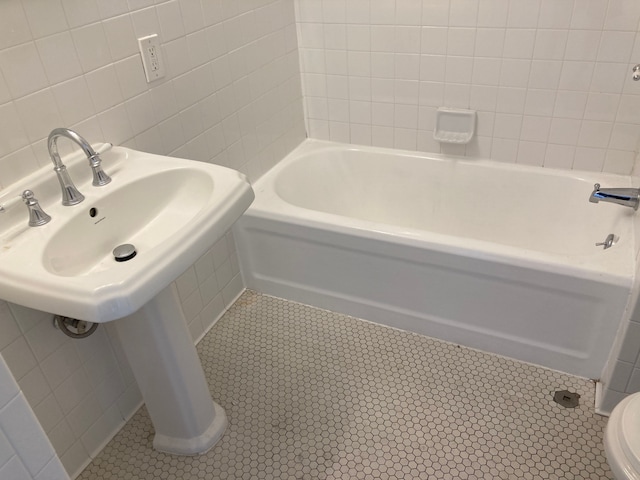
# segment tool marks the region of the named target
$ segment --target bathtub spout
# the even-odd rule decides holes
[[[640,189],[636,188],[613,188],[601,189],[600,184],[596,183],[589,199],[590,202],[597,203],[600,201],[608,202],[630,207],[637,211],[640,202]]]

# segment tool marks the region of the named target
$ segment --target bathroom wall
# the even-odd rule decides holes
[[[599,413],[608,415],[619,402],[630,394],[640,392],[640,244],[636,251],[636,275],[628,309],[625,313],[598,386],[598,394],[596,400],[596,408]],[[636,243],[640,243],[640,217],[636,213],[635,226],[635,232]],[[632,174],[634,186],[640,186],[640,168],[636,168]],[[640,152],[636,161],[640,163]]]
[[[543,166],[630,174],[634,164],[637,140],[640,135],[640,83],[631,81],[631,67],[640,61],[640,39],[637,32],[640,19],[640,2],[633,0],[296,0],[296,5],[305,107],[310,137],[387,147],[488,157],[496,160]],[[454,146],[442,147],[433,140],[436,108],[443,106],[478,110],[477,138],[465,147]]]
[[[255,180],[305,137],[293,0],[56,0],[1,0],[0,5],[0,190],[41,166],[50,167],[45,141],[50,129],[61,126],[72,127],[91,142],[111,142],[143,150],[236,167]],[[69,475],[73,477],[140,405],[141,398],[112,326],[103,325],[89,339],[72,340],[53,328],[50,314],[0,302],[0,370],[5,361],[20,387],[16,398],[27,400]],[[198,340],[243,289],[233,240],[229,232],[176,281],[192,337]],[[159,33],[168,76],[147,85],[137,50],[137,37]],[[0,478],[5,467],[0,435]],[[67,141],[60,140],[61,149],[71,151]]]
[[[52,128],[63,126],[74,128],[91,142],[108,142],[130,146],[141,150],[212,162],[239,169],[255,180],[304,136],[304,131],[293,0],[168,0],[3,0],[0,4],[0,186],[4,187],[33,170],[49,164],[45,140]],[[163,79],[147,85],[138,52],[137,38],[155,33],[160,35],[167,74]]]
[[[0,355],[0,478],[16,480],[68,480],[68,476],[53,449],[46,435],[34,415],[26,399],[20,390],[6,364]]]

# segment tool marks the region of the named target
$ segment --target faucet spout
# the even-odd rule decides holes
[[[633,208],[635,210],[637,210],[640,204],[640,188],[611,188],[601,189],[600,184],[596,183],[593,191],[590,196],[589,201],[593,203],[597,203],[601,201],[617,204]]]
[[[64,137],[70,139],[79,146],[87,157],[92,169],[94,186],[102,186],[109,183],[112,179],[101,169],[101,160],[99,156],[87,141],[75,131],[65,128],[56,128],[49,134],[48,141],[48,150],[51,158],[62,189],[62,201],[63,205],[74,205],[83,201],[84,197],[77,189],[71,180],[65,166],[62,161],[58,152],[57,141],[59,137]]]

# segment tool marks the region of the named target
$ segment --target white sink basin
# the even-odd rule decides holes
[[[5,205],[26,189],[33,190],[41,205],[52,218],[48,224],[29,228],[27,207],[14,204],[0,219],[0,298],[35,309],[93,322],[118,320],[114,324],[154,425],[154,448],[171,453],[191,455],[207,451],[221,438],[228,423],[223,408],[213,401],[188,328],[173,281],[202,255],[227,231],[254,199],[253,191],[241,173],[220,166],[138,152],[120,147],[100,147],[104,170],[112,177],[112,182],[102,187],[92,187],[89,164],[82,154],[65,160],[68,170],[86,200],[76,206],[62,206],[58,182],[51,168],[45,167],[2,192],[0,205]],[[126,262],[115,262],[113,248],[126,243],[136,246],[137,255]]]
[[[251,188],[241,173],[220,166],[139,152],[114,146],[101,154],[104,169],[114,180],[103,187],[92,187],[86,158],[80,155],[66,162],[78,188],[87,198],[76,206],[61,206],[59,188],[54,172],[47,166],[21,182],[10,195],[19,195],[24,188],[32,189],[44,209],[52,218],[50,223],[37,227],[27,227],[27,208],[16,204],[6,216],[0,216],[0,298],[32,308],[93,322],[106,322],[126,316],[136,311],[171,283],[221,237],[250,204],[254,196]],[[127,262],[116,262],[112,253],[114,248],[125,243],[134,244],[138,254]],[[0,204],[11,198],[3,194]]]

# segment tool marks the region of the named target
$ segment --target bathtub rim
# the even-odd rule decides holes
[[[530,172],[545,176],[559,176],[585,182],[600,180],[614,186],[631,186],[631,176],[598,172],[572,171],[514,164],[479,158],[472,158],[385,148],[354,145],[314,139],[306,139],[257,181],[252,185],[257,198],[244,214],[281,222],[299,224],[305,227],[331,231],[421,248],[427,248],[444,253],[454,254],[528,268],[538,268],[545,272],[574,276],[630,288],[635,275],[635,242],[632,218],[636,213],[630,209],[617,212],[629,219],[621,242],[609,250],[594,249],[594,255],[564,255],[505,245],[487,241],[380,223],[301,207],[284,200],[277,192],[275,183],[280,172],[294,162],[304,161],[306,156],[323,151],[370,151],[412,158],[429,159],[446,162],[452,160],[457,162],[507,170]],[[622,207],[610,205],[603,207]]]

